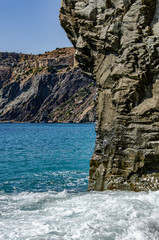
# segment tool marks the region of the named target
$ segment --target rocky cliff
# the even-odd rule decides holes
[[[95,96],[95,88],[94,83],[91,78],[87,77],[82,73],[75,60],[74,56],[75,52],[74,48],[64,48],[62,49],[58,49],[54,51],[45,53],[46,54],[33,55],[10,53],[0,53],[0,121],[3,122],[7,121],[20,122],[94,122],[95,120],[94,100]]]
[[[60,19],[61,24],[66,31],[69,38],[77,50],[76,56],[83,70],[89,74],[92,74],[97,83],[97,117],[96,130],[97,134],[95,151],[90,163],[90,173],[89,190],[110,190],[114,189],[139,191],[144,190],[155,190],[159,189],[159,0],[70,0],[62,0]]]

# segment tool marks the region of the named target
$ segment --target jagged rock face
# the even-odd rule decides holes
[[[97,83],[97,119],[96,130],[97,134],[95,151],[90,162],[90,173],[89,190],[109,190],[114,189],[139,191],[146,190],[155,190],[159,189],[159,0],[72,0],[63,0],[61,7],[60,20],[63,27],[77,50],[76,56],[83,70],[89,74],[92,73]]]

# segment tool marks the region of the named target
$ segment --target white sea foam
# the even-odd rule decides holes
[[[64,191],[60,193],[51,192],[41,193],[24,193],[8,195],[4,194],[0,195],[0,239],[3,240],[159,240],[159,192],[140,193],[126,192],[112,192],[94,193],[72,194]]]

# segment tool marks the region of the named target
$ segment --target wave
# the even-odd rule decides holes
[[[65,190],[59,193],[51,191],[49,192],[40,192],[32,193],[26,192],[10,194],[0,193],[0,239],[3,240],[58,240],[148,240],[159,240],[159,217],[158,213],[159,205],[159,191],[146,193],[122,192],[118,191],[114,192],[110,192],[76,193],[69,193]]]

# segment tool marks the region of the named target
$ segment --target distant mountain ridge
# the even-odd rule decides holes
[[[0,53],[0,122],[4,122],[8,121],[15,122],[62,122],[66,123],[71,122],[95,122],[95,108],[94,104],[95,92],[95,85],[93,81],[90,77],[84,75],[78,65],[74,58],[75,50],[74,48],[63,48],[61,49],[57,49],[51,52],[47,52],[43,54],[36,55],[28,54],[6,53]]]

